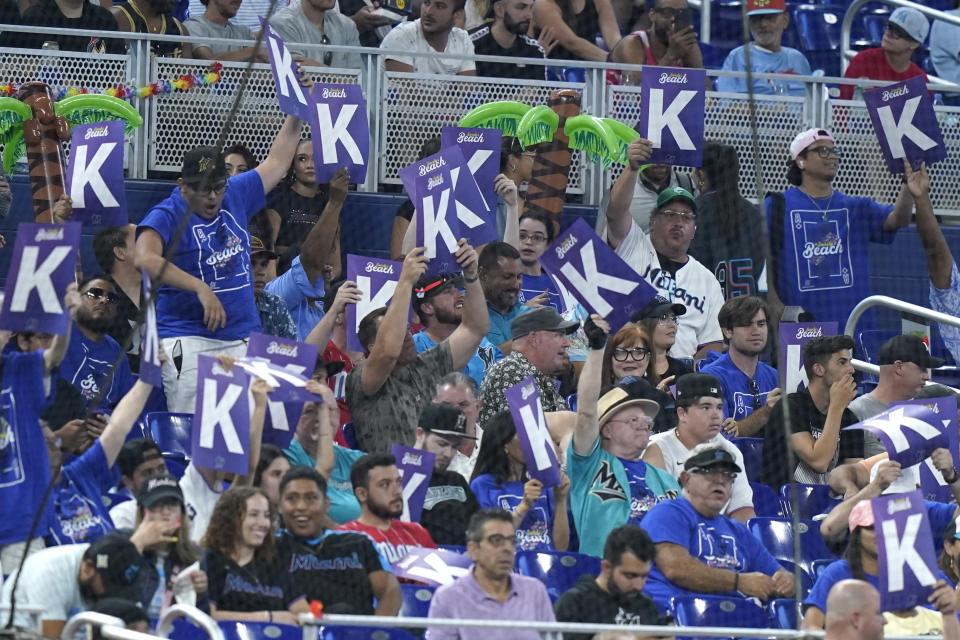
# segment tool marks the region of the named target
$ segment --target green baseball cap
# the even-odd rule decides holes
[[[656,201],[656,208],[659,209],[671,201],[680,199],[685,201],[692,207],[694,214],[697,209],[696,201],[693,195],[688,191],[681,187],[675,186],[666,189],[660,193]]]

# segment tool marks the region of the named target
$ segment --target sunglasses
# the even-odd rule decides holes
[[[116,293],[96,287],[92,287],[84,292],[85,296],[93,300],[104,300],[110,304],[114,304],[119,301],[119,297]]]
[[[323,64],[326,66],[331,66],[333,54],[330,50],[323,53]],[[332,44],[329,38],[326,34],[321,34],[321,44],[326,45]]]
[[[897,25],[892,23],[887,22],[885,29],[885,32],[889,34],[892,38],[903,40],[914,40],[904,29]]]
[[[754,380],[750,380],[749,387],[752,397],[752,410],[759,410],[763,406],[763,402],[760,393],[760,389],[758,383]]]

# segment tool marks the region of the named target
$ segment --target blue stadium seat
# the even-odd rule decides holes
[[[742,453],[744,460],[745,471],[749,480],[756,482],[761,479],[763,438],[737,437],[730,440]]]
[[[730,49],[728,49],[711,44],[701,42],[699,45],[702,55],[704,66],[707,69],[721,69]]]
[[[768,615],[758,604],[748,599],[717,596],[702,596],[693,598],[677,597],[672,598],[671,603],[678,626],[717,627],[752,628],[768,628],[770,621]]]
[[[588,555],[570,552],[551,552],[519,551],[516,555],[516,569],[520,574],[537,578],[544,583],[551,598],[554,602],[578,580],[581,575],[595,575],[600,573],[600,559]]]
[[[241,622],[221,621],[217,623],[223,632],[225,640],[302,640],[303,636],[302,628],[297,626],[262,622]],[[209,636],[205,632],[188,620],[179,619],[174,622],[172,631],[169,636],[171,640],[209,640]]]
[[[743,44],[742,7],[743,3],[739,0],[714,0],[711,4],[711,44],[722,49],[730,50]]]
[[[771,600],[768,604],[768,608],[771,620],[776,628],[783,629],[791,629],[796,630],[798,627],[798,622],[800,618],[799,609],[799,601],[793,599],[782,598]]]
[[[577,409],[577,393],[571,393],[566,398],[566,402],[570,410],[575,412]]]
[[[780,489],[780,495],[789,514],[795,508],[800,519],[810,519],[820,514],[827,513],[842,500],[830,496],[830,489],[828,485],[794,483],[783,485]],[[794,491],[795,495],[791,497],[791,486],[795,487]]]
[[[793,523],[791,519],[781,518],[758,517],[748,520],[748,527],[753,534],[778,561],[794,562],[795,558],[794,554]],[[832,559],[836,557],[827,547],[820,534],[819,524],[811,520],[799,520],[799,531],[801,558],[800,566],[808,573],[812,575],[813,561],[820,559]]]
[[[191,432],[193,415],[167,412],[152,412],[145,415],[146,423],[149,430],[149,435],[160,447],[162,452],[189,461],[191,448]]]
[[[807,596],[815,581],[812,572],[802,567],[799,567],[800,587],[800,591],[798,595],[801,601]],[[797,565],[791,561],[783,559],[777,560],[785,570],[792,575],[796,573],[797,569]]]
[[[831,563],[835,561],[834,559],[817,559],[819,560],[814,560],[811,566],[813,571],[813,576],[814,580],[818,579],[822,573]]]
[[[431,600],[436,589],[420,585],[408,584],[400,584],[403,598],[400,611],[398,616],[405,617],[427,617]]]
[[[407,631],[397,628],[387,628],[335,625],[329,625],[321,628],[318,640],[417,640],[416,636]],[[302,640],[302,633],[298,630],[298,640]],[[249,640],[269,640],[267,638]]]
[[[585,69],[577,67],[565,67],[562,73],[564,82],[579,83],[585,83]]]
[[[756,515],[763,517],[784,517],[786,513],[780,498],[769,486],[753,482],[749,482],[750,486],[753,492],[753,502]]]
[[[844,10],[836,7],[809,5],[801,5],[795,9],[792,16],[797,26],[798,33],[803,50],[809,52],[838,51],[841,41],[841,29]]]
[[[343,424],[341,428],[341,432],[345,441],[350,449],[359,450],[360,448],[357,440],[353,422],[351,421]]]
[[[874,47],[880,46],[889,16],[889,12],[875,12],[860,16],[864,31],[864,38]]]

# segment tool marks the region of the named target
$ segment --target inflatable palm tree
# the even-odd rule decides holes
[[[120,99],[98,94],[81,94],[55,102],[51,98],[49,87],[40,81],[21,85],[16,98],[0,97],[0,144],[4,145],[2,157],[4,170],[10,175],[17,160],[26,152],[35,218],[36,222],[51,222],[51,211],[53,204],[64,192],[64,179],[62,143],[70,140],[71,126],[116,120],[124,121],[125,133],[130,133],[142,124],[142,118],[130,104]]]

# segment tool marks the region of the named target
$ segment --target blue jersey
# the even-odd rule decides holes
[[[784,191],[785,209],[781,250],[778,268],[777,292],[786,306],[799,306],[811,313],[816,321],[838,321],[843,327],[855,305],[871,294],[868,242],[891,243],[895,234],[884,232],[883,225],[893,206],[879,204],[867,198],[852,197],[835,190],[831,198],[813,199],[796,187]],[[770,199],[767,198],[765,208],[771,244],[776,242],[771,224]]]
[[[31,353],[5,353],[2,358],[2,391],[0,397],[3,412],[0,421],[0,513],[4,514],[0,522],[0,545],[26,540],[34,514],[51,479],[46,443],[39,422],[40,415],[52,398],[52,394],[44,394],[43,351],[36,351]],[[48,507],[38,529],[41,534],[49,527],[52,510]],[[55,388],[51,381],[50,388]]]
[[[738,420],[748,417],[757,408],[762,407],[766,402],[768,394],[778,386],[778,375],[775,369],[763,362],[758,362],[753,380],[757,386],[751,390],[751,379],[735,365],[727,353],[714,358],[702,366],[700,371],[714,376],[722,383],[724,398],[724,418],[732,417]]]
[[[130,369],[128,360],[120,346],[111,336],[106,335],[99,343],[89,339],[74,325],[67,350],[60,367],[60,375],[80,391],[88,410],[105,410],[109,412],[132,387],[136,380]],[[103,386],[109,379],[109,386]],[[92,403],[99,397],[97,404]]]
[[[117,484],[119,477],[108,464],[101,444],[98,439],[87,451],[64,467],[59,481],[52,495],[54,518],[47,537],[48,543],[56,545],[93,542],[115,528],[101,497]]]
[[[144,229],[152,229],[160,235],[164,244],[164,255],[177,267],[207,284],[217,296],[226,313],[226,326],[212,331],[207,329],[203,320],[203,309],[194,293],[164,285],[157,288],[157,321],[159,337],[197,336],[222,340],[236,340],[248,338],[253,331],[260,331],[261,325],[254,299],[250,255],[250,238],[247,227],[250,218],[266,205],[262,181],[256,171],[249,171],[228,179],[228,186],[219,212],[211,220],[189,212],[178,188],[166,199],[150,210],[138,227],[138,234]],[[174,236],[184,216],[189,216],[184,230],[178,239]],[[176,240],[174,253],[168,253]]]
[[[552,537],[552,529],[555,514],[552,489],[545,489],[525,516],[516,532],[517,550],[548,551],[555,549]],[[499,486],[491,474],[483,474],[473,479],[470,486],[482,508],[498,508],[511,512],[523,501],[525,481],[506,482]]]
[[[549,296],[547,304],[555,308],[558,313],[564,313],[566,309],[563,298],[558,289],[552,277],[544,271],[540,276],[522,275],[522,285],[517,297],[518,302],[525,303],[547,291]]]
[[[476,380],[478,388],[482,386],[483,380],[487,372],[493,365],[504,357],[501,350],[484,336],[477,349],[461,372]],[[423,329],[413,336],[417,352],[421,353],[437,345]]]
[[[750,53],[752,70],[756,73],[774,73],[804,75],[811,75],[810,65],[803,53],[790,47],[781,47],[780,51],[773,52],[752,44]],[[797,97],[805,97],[804,82],[789,82],[786,76],[782,79],[753,79],[753,91],[757,94],[787,94]],[[724,61],[722,69],[726,71],[747,71],[745,47],[741,46],[732,50]],[[717,77],[716,86],[718,92],[747,93],[746,78],[730,77]]]

